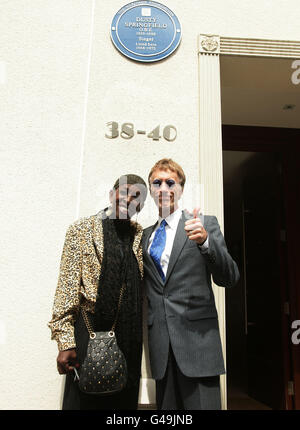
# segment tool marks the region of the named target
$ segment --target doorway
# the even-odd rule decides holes
[[[223,126],[224,227],[225,238],[229,251],[239,266],[241,277],[238,285],[232,289],[226,289],[226,337],[228,409],[299,409],[299,350],[291,341],[291,322],[298,316],[299,304],[297,290],[299,271],[299,264],[295,264],[298,258],[297,243],[300,234],[296,228],[299,211],[297,203],[299,198],[299,132],[294,130],[256,127]]]
[[[238,287],[226,291],[227,339],[228,408],[284,409],[284,391],[281,322],[281,306],[282,272],[285,266],[280,249],[282,237],[279,233],[285,230],[283,217],[282,198],[281,162],[279,153],[274,152],[256,152],[224,151],[223,156],[224,178],[224,207],[225,233],[230,231],[228,245],[234,258],[238,264],[241,275]]]
[[[258,48],[256,56],[246,50],[258,41],[252,40],[250,45],[240,41],[232,41],[240,55],[232,55],[230,51],[220,57],[223,165],[224,171],[224,231],[226,242],[231,253],[238,262],[241,274],[239,284],[234,289],[226,291],[226,341],[228,409],[300,409],[300,346],[291,342],[293,322],[300,319],[300,275],[299,254],[300,232],[299,226],[300,212],[300,122],[299,109],[300,85],[296,85],[292,78],[294,60],[286,51],[285,59],[275,55],[268,41],[263,41],[264,49]]]

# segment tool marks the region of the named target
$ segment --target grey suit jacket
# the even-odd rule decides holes
[[[239,272],[236,264],[229,254],[216,217],[212,216],[204,216],[204,226],[209,235],[209,249],[203,254],[195,242],[188,239],[184,229],[184,224],[187,218],[184,211],[177,228],[165,282],[163,282],[147,250],[150,236],[154,229],[156,224],[144,230],[142,242],[143,244],[145,284],[148,301],[148,332],[149,352],[151,368],[153,378],[158,380],[163,378],[167,366],[169,346],[171,344],[178,365],[182,373],[189,377],[202,377],[218,375],[225,372],[219,332],[218,317],[211,282],[211,276],[217,285],[225,287],[232,287],[239,280]]]

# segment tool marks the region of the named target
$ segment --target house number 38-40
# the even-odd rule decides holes
[[[122,124],[119,130],[119,123],[113,121],[107,123],[107,129],[108,127],[107,133],[104,134],[106,138],[112,139],[116,138],[120,136],[125,139],[131,139],[135,135],[134,124],[127,122]],[[163,129],[163,138],[168,141],[172,142],[176,139],[177,135],[177,131],[174,125],[166,125]],[[146,130],[141,130],[137,129],[136,134],[142,134],[146,135],[153,140],[158,140],[162,137],[160,134],[160,124],[147,134]]]

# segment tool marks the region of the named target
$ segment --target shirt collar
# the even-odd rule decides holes
[[[179,208],[167,217],[165,219],[167,223],[172,229],[176,230],[178,225],[179,219],[181,218],[182,212],[181,208]],[[160,226],[160,224],[163,219],[160,216],[158,222]]]

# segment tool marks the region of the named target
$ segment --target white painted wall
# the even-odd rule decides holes
[[[56,372],[56,344],[50,341],[50,332],[46,325],[50,318],[65,230],[75,218],[95,213],[106,204],[109,188],[119,174],[134,172],[146,178],[153,163],[164,156],[171,157],[181,163],[187,174],[190,184],[197,181],[199,160],[197,37],[199,33],[212,33],[224,36],[299,40],[299,16],[300,8],[298,0],[209,0],[165,0],[164,4],[175,12],[182,24],[183,34],[181,45],[174,55],[161,62],[143,65],[129,60],[116,51],[110,40],[109,32],[112,16],[127,2],[106,0],[0,0],[0,117],[1,260],[0,344],[1,376],[0,409],[59,409],[62,379]],[[112,140],[104,138],[106,121],[133,122],[136,128],[151,130],[157,125],[174,124],[179,132],[175,142],[152,142],[141,134],[128,142],[120,138]],[[150,199],[139,221],[146,226],[156,219]]]

